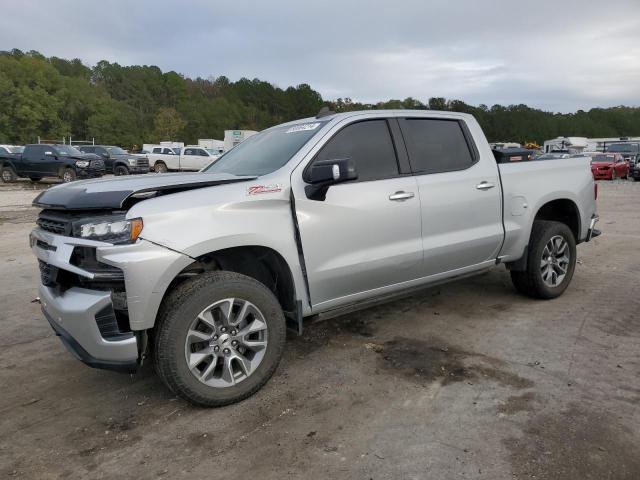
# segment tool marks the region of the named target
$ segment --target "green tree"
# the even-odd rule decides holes
[[[154,119],[154,136],[158,141],[167,140],[176,140],[179,134],[187,124],[187,123],[174,108],[160,108]]]

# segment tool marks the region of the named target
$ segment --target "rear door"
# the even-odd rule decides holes
[[[409,117],[399,121],[406,144],[409,160],[417,182],[421,205],[422,231],[422,242],[424,253],[422,273],[427,276],[453,271],[495,260],[503,239],[502,206],[500,182],[497,166],[493,157],[481,157],[463,120],[450,119]]]
[[[420,204],[416,189],[416,180],[409,173],[402,175],[387,119],[373,119],[346,125],[329,139],[310,162],[297,168],[292,175],[295,199],[295,206],[308,278],[312,305],[316,308],[324,309],[376,295],[386,288],[417,278],[420,274],[422,255],[420,219]],[[330,186],[324,200],[308,199],[305,192],[304,172],[314,161],[350,158],[355,161],[359,177],[356,181]]]
[[[57,171],[56,167],[58,163],[56,159],[57,153],[53,147],[48,145],[33,145],[31,146],[27,146],[23,155],[23,159],[25,164],[26,174],[33,177],[40,177],[53,175],[57,175]]]

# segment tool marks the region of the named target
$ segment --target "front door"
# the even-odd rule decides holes
[[[422,259],[420,205],[415,177],[400,175],[394,145],[386,119],[377,119],[348,124],[328,140],[311,162],[301,164],[292,174],[296,213],[308,278],[311,301],[314,308],[323,309],[374,296],[399,284],[419,277]],[[305,192],[304,171],[313,161],[350,158],[354,160],[359,177],[356,181],[330,186],[324,200],[308,199]]]

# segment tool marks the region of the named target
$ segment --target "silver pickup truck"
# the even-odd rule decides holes
[[[33,204],[42,208],[30,240],[41,269],[40,298],[44,315],[69,350],[90,366],[133,372],[147,357],[152,358],[159,376],[172,391],[198,405],[218,406],[238,401],[257,391],[274,373],[284,349],[287,324],[301,331],[304,317],[339,315],[431,285],[480,273],[504,263],[519,293],[548,300],[562,294],[571,281],[576,264],[576,245],[598,235],[595,188],[587,157],[498,164],[475,118],[459,113],[403,110],[321,114],[268,129],[240,144],[202,172],[93,180],[53,187],[39,195]]]

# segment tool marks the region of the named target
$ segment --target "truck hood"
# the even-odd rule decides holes
[[[88,180],[59,185],[51,188],[38,195],[33,202],[33,206],[50,209],[86,210],[91,209],[122,209],[127,208],[137,201],[145,199],[192,189],[201,188],[236,182],[248,181],[257,178],[252,176],[236,176],[228,174],[213,174],[194,172],[187,173],[149,174],[150,175]]]

